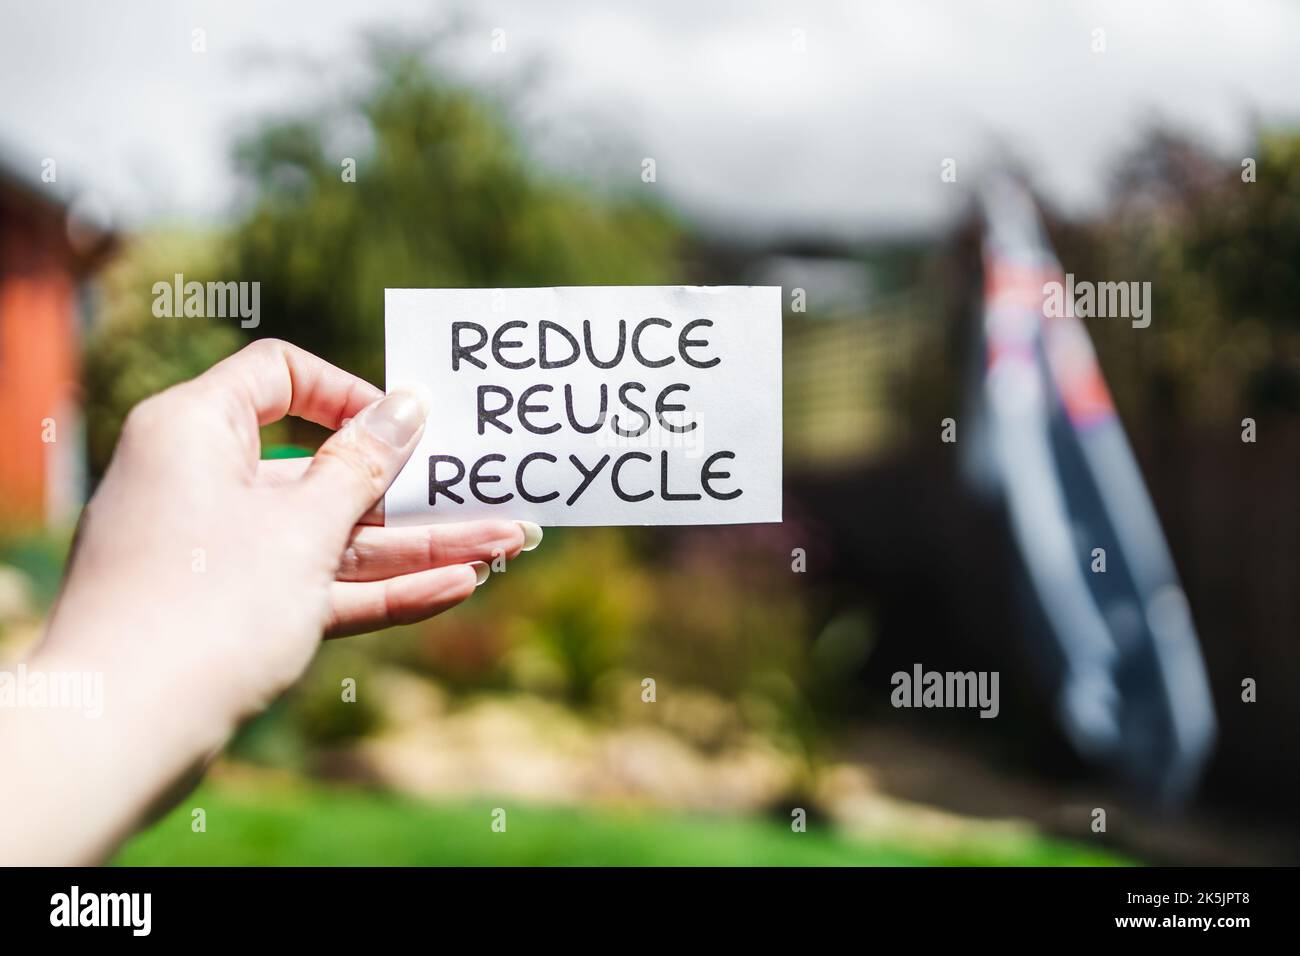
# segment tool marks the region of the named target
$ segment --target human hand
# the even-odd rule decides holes
[[[487,576],[487,562],[537,545],[538,526],[497,520],[414,528],[360,526],[409,456],[424,428],[428,398],[403,389],[384,397],[378,389],[287,343],[262,339],[204,373],[145,401],[131,412],[103,482],[86,508],[67,577],[45,639],[28,666],[104,673],[106,721],[119,720],[130,747],[157,750],[143,772],[155,789],[221,744],[240,720],[262,709],[304,672],[322,635],[351,634],[429,617],[466,599]],[[310,461],[259,462],[259,427],[290,413],[336,430]]]

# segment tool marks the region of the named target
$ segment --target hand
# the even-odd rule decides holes
[[[105,850],[136,814],[180,774],[224,743],[239,721],[265,707],[304,672],[323,634],[351,634],[429,617],[466,599],[487,576],[487,562],[536,545],[541,529],[506,520],[415,528],[360,526],[409,456],[423,430],[429,400],[418,392],[399,389],[385,398],[378,389],[291,345],[262,339],[202,375],[144,401],[131,412],[105,479],[86,509],[65,584],[43,642],[27,665],[28,669],[103,673],[105,714],[92,731],[64,720],[23,715],[22,734],[47,732],[75,751],[78,735],[113,745],[114,757],[140,779],[126,780],[124,768],[100,768],[129,799],[99,792],[111,805],[81,841],[93,852]],[[336,430],[309,462],[259,462],[259,427],[290,413]],[[0,796],[0,829],[21,820]],[[64,801],[68,813],[85,816],[78,801]],[[13,768],[0,762],[0,775],[11,780]]]

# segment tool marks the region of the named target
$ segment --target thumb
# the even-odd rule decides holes
[[[383,495],[409,457],[422,433],[432,401],[427,389],[402,387],[366,407],[319,448],[302,480],[310,498],[318,504],[317,513],[344,531],[350,529]]]

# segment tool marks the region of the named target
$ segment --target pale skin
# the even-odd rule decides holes
[[[77,864],[101,861],[207,763],[242,721],[261,711],[304,672],[323,637],[355,634],[431,617],[467,599],[486,574],[488,562],[536,547],[541,529],[525,522],[489,521],[407,528],[379,527],[381,497],[417,443],[429,410],[427,395],[399,389],[386,398],[379,389],[288,343],[262,339],[200,376],[144,401],[130,414],[108,471],[86,509],[62,589],[42,640],[24,663],[29,672],[103,674],[103,715],[96,720],[69,708],[0,708],[0,864]],[[258,426],[295,415],[336,430],[311,459],[260,463]]]

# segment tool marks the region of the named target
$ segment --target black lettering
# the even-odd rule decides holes
[[[463,321],[452,322],[452,346],[451,367],[453,372],[458,371],[462,358],[481,369],[487,369],[486,363],[479,359],[474,357],[472,353],[482,348],[488,342],[488,333],[483,326],[473,322]],[[462,329],[475,329],[479,334],[479,341],[474,345],[468,348],[460,342],[460,333]]]
[[[559,497],[559,492],[555,491],[539,496],[532,495],[525,489],[523,479],[525,467],[533,460],[542,459],[554,463],[558,460],[554,455],[544,452],[534,452],[525,456],[520,462],[516,470],[515,482],[521,498],[531,503],[543,503]]]
[[[660,360],[652,361],[648,360],[642,355],[639,345],[640,336],[646,327],[650,325],[656,325],[671,328],[671,323],[664,319],[655,317],[651,317],[643,320],[638,324],[633,333],[631,343],[632,352],[637,361],[649,368],[663,367],[675,360],[671,355]]]
[[[642,383],[636,382],[627,382],[619,387],[619,398],[629,410],[637,412],[643,418],[644,422],[638,429],[631,431],[623,430],[620,426],[617,414],[613,416],[612,423],[613,429],[620,437],[631,438],[639,437],[647,432],[651,423],[651,417],[642,409],[629,401],[626,395],[627,391],[634,388],[644,393],[646,389]]]
[[[643,500],[652,496],[653,492],[649,490],[637,495],[628,495],[622,489],[619,482],[620,471],[625,462],[632,458],[647,461],[652,460],[650,455],[643,452],[634,451],[625,453],[618,458],[611,471],[611,481],[614,492],[622,500],[632,502]]]
[[[619,336],[617,351],[613,359],[607,362],[601,360],[596,357],[593,350],[591,338],[591,320],[584,320],[583,325],[585,346],[588,357],[592,364],[601,369],[608,369],[617,365],[622,359],[626,344],[627,329],[625,321],[620,319],[618,323]]]
[[[588,426],[578,423],[575,416],[573,400],[573,389],[572,384],[565,384],[565,396],[566,412],[571,426],[581,434],[592,434],[599,430],[603,425],[606,419],[608,402],[608,388],[603,382],[600,386],[600,412],[595,424]]]
[[[499,475],[481,475],[480,470],[485,463],[496,461],[503,462],[507,459],[504,454],[492,453],[484,456],[475,462],[470,472],[469,484],[471,493],[480,501],[487,504],[501,504],[507,502],[514,497],[514,493],[508,493],[503,496],[492,496],[483,494],[479,490],[479,485],[499,482],[501,479]]]
[[[526,361],[518,362],[504,358],[501,353],[503,348],[523,348],[523,342],[519,340],[502,340],[503,333],[512,328],[527,329],[527,323],[519,320],[512,320],[501,324],[495,331],[492,338],[492,354],[497,363],[506,368],[518,370],[524,369],[534,364],[535,359],[529,357]]]
[[[578,342],[570,332],[562,326],[549,320],[541,320],[539,324],[539,368],[544,369],[562,368],[575,363],[580,355],[580,347]],[[560,361],[548,359],[547,346],[547,333],[550,329],[558,332],[566,339],[572,350],[571,354],[567,359]]]
[[[549,412],[549,404],[530,404],[527,399],[536,392],[550,392],[554,389],[548,384],[538,384],[530,387],[521,394],[518,407],[518,419],[525,429],[535,434],[548,434],[559,430],[561,426],[559,422],[543,427],[533,426],[527,419],[527,415],[536,412]]]
[[[675,391],[689,391],[689,385],[679,383],[666,386],[658,397],[655,408],[656,416],[661,427],[672,433],[688,433],[697,427],[698,422],[692,420],[688,425],[680,426],[667,422],[662,414],[666,411],[685,411],[687,406],[679,404],[669,404],[665,402],[665,398]]]
[[[477,402],[478,434],[482,436],[485,432],[485,425],[491,423],[506,433],[511,434],[513,430],[510,426],[499,421],[500,416],[508,412],[514,404],[514,399],[510,391],[504,387],[493,385],[480,385],[477,389]],[[505,396],[505,404],[498,408],[492,409],[487,408],[485,404],[485,398],[490,392]]]
[[[711,480],[715,478],[728,478],[732,475],[728,472],[716,472],[711,470],[712,463],[719,458],[735,459],[735,452],[723,451],[711,455],[704,463],[701,470],[701,483],[705,492],[715,499],[724,500],[734,499],[742,494],[742,490],[738,489],[725,493],[715,492],[710,485]]]
[[[450,490],[451,486],[460,482],[465,476],[465,467],[461,459],[450,455],[430,455],[429,460],[429,506],[436,507],[436,497],[440,492],[453,501],[459,504],[463,504],[465,499]],[[448,480],[438,480],[437,475],[437,466],[441,463],[450,463],[455,465],[456,473],[454,477]]]
[[[669,453],[666,449],[661,454],[661,496],[663,500],[670,501],[701,500],[702,495],[698,493],[674,494],[668,491],[668,463]]]
[[[584,477],[580,485],[566,501],[566,506],[572,506],[611,458],[607,453],[599,461],[593,470],[587,471],[580,459],[573,455],[568,456],[570,461]]]
[[[705,319],[698,319],[690,322],[682,329],[679,335],[679,350],[684,361],[695,368],[707,368],[715,366],[720,363],[720,358],[715,356],[711,359],[702,362],[692,359],[687,353],[687,349],[693,347],[708,346],[707,340],[699,339],[691,339],[687,337],[693,328],[697,326],[712,327],[713,321]]]

